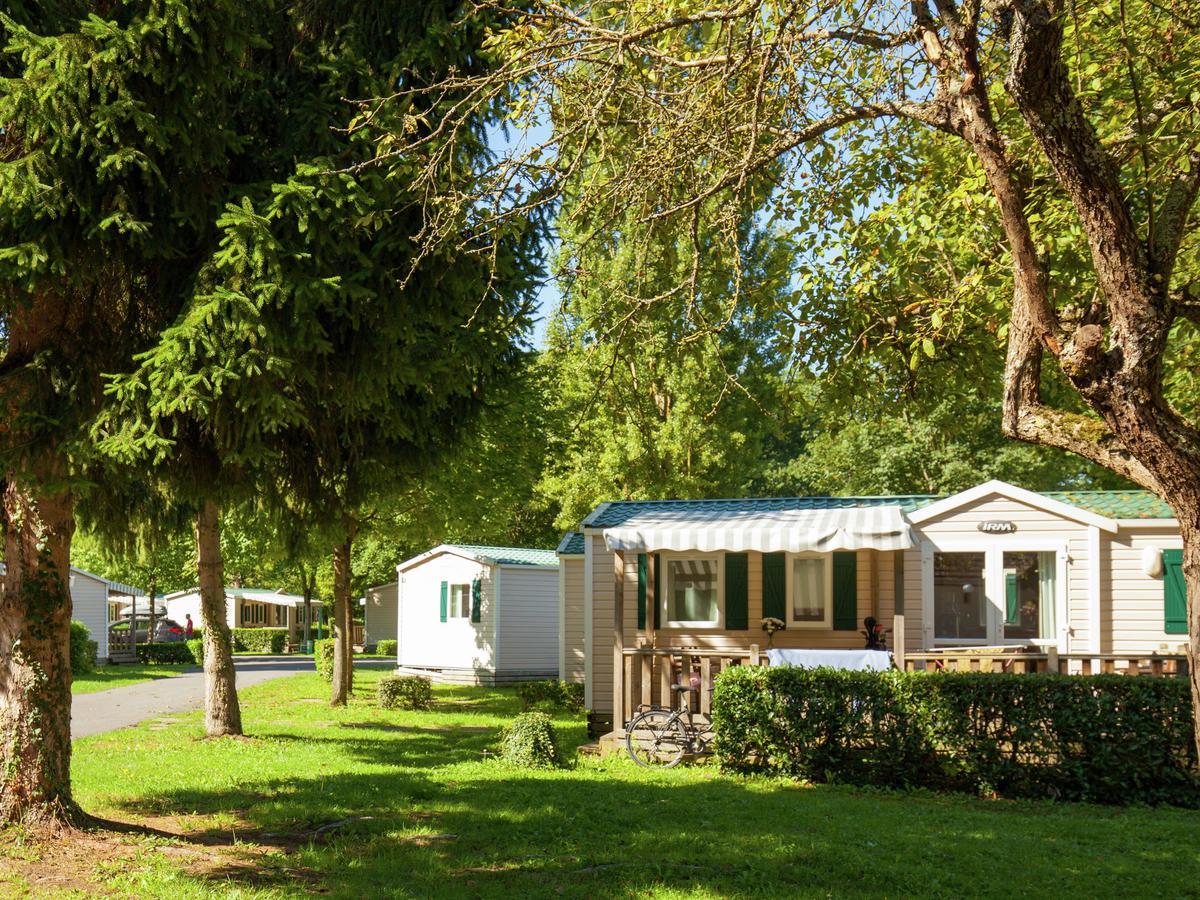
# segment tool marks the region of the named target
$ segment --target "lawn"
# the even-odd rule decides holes
[[[98,666],[93,672],[74,676],[72,686],[72,694],[85,694],[173,676],[184,672],[199,671],[199,667],[193,665],[175,664],[153,665],[127,664]]]
[[[570,768],[552,772],[517,771],[485,756],[497,728],[519,708],[511,692],[441,687],[433,713],[379,711],[370,701],[377,672],[358,675],[359,697],[347,710],[331,711],[322,703],[327,687],[314,675],[290,676],[243,692],[247,739],[202,740],[199,712],[78,741],[74,757],[76,796],[87,810],[107,818],[151,826],[160,836],[99,839],[69,884],[86,890],[88,878],[124,895],[281,897],[312,889],[338,897],[519,895],[525,897],[651,895],[663,897],[1128,894],[1190,895],[1200,877],[1200,813],[1170,809],[1127,809],[983,800],[954,796],[914,795],[723,776],[706,764],[653,774],[623,759],[573,758]],[[39,860],[52,877],[63,877],[52,848],[14,850],[7,861],[10,884],[36,887]],[[584,741],[582,717],[559,716],[557,723],[569,749]]]

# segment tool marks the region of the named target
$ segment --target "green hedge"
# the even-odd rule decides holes
[[[282,653],[286,647],[288,632],[286,628],[232,628],[233,651],[244,652]]]
[[[69,653],[71,669],[73,674],[81,674],[93,671],[95,667],[98,648],[97,642],[91,639],[90,632],[86,625],[81,622],[72,620],[70,624]]]
[[[163,664],[190,664],[198,662],[188,641],[162,643],[146,644],[137,644],[136,651],[139,662],[150,665]]]
[[[397,653],[397,640],[384,639],[377,642],[375,651],[378,656],[395,657]]]
[[[186,641],[185,643],[189,651],[191,657],[191,661],[198,665],[203,665],[204,655],[204,646],[202,638],[194,638]]]
[[[327,682],[332,683],[334,654],[334,639],[322,639],[314,642],[314,660],[318,674]]]
[[[512,722],[502,730],[499,743],[501,759],[524,768],[553,768],[561,764],[557,735],[549,716],[541,712],[528,712],[517,715]]]
[[[516,692],[522,703],[522,710],[527,711],[537,705],[545,704],[573,711],[582,711],[584,699],[584,686],[578,683],[553,680],[536,680],[516,683]]]
[[[389,709],[428,710],[433,707],[433,693],[430,679],[420,676],[385,676],[378,681],[377,696],[380,707]]]
[[[961,791],[1006,797],[1049,798],[1116,804],[1145,803],[1200,807],[1189,686],[1185,679],[1116,676],[1005,675],[986,673],[873,673],[820,669],[735,667],[720,673],[713,695],[714,752],[724,770],[777,772],[810,780]]]

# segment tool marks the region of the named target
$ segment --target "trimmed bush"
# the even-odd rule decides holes
[[[378,682],[377,696],[380,707],[388,709],[425,710],[432,709],[433,703],[432,685],[430,679],[420,676],[385,676]]]
[[[1116,676],[1008,675],[985,673],[874,673],[821,669],[732,667],[719,675],[713,695],[714,751],[725,770],[773,772],[815,781],[960,791],[1016,798],[1048,798],[1115,804],[1142,803],[1200,807],[1200,784],[1192,771],[1196,763],[1188,681],[1184,679]]]
[[[384,656],[393,657],[397,655],[397,640],[381,640],[377,642],[375,651],[377,655]]]
[[[98,648],[97,642],[91,639],[90,632],[86,625],[81,622],[72,620],[70,624],[69,653],[72,674],[81,674],[93,671],[95,667]]]
[[[322,639],[314,642],[314,660],[318,674],[327,682],[332,683],[334,654],[334,639]]]
[[[549,716],[541,712],[528,712],[520,714],[502,731],[500,739],[500,755],[503,760],[524,768],[556,768],[560,763],[557,735]]]
[[[527,711],[540,704],[573,711],[583,710],[584,692],[582,684],[555,680],[539,680],[516,683],[516,692],[522,703],[522,712]]]
[[[192,662],[198,665],[203,665],[204,653],[203,644],[203,640],[198,638],[193,638],[184,643],[188,649]]]
[[[146,644],[139,644],[136,648],[137,657],[140,663],[151,665],[164,664],[190,664],[196,662],[188,642],[177,642]]]
[[[232,628],[233,651],[241,652],[282,653],[286,646],[288,632],[286,628]]]

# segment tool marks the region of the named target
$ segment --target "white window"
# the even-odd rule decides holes
[[[825,555],[799,554],[791,558],[789,570],[790,583],[789,590],[792,622],[800,626],[831,627],[831,595],[832,569],[829,558]]]
[[[720,625],[721,613],[721,557],[716,555],[706,556],[667,557],[663,560],[664,568],[664,594],[665,616],[668,627],[712,627]]]
[[[448,618],[470,618],[471,586],[467,584],[451,584],[450,589],[450,598],[448,612]]]

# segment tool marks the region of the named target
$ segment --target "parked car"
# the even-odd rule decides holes
[[[183,627],[173,619],[162,617],[155,617],[154,641],[162,643],[181,641],[185,640],[185,632]],[[131,616],[123,616],[109,626],[110,636],[110,641],[127,641],[131,620]],[[134,625],[136,632],[136,642],[141,643],[148,642],[150,619],[148,615],[138,615]]]

